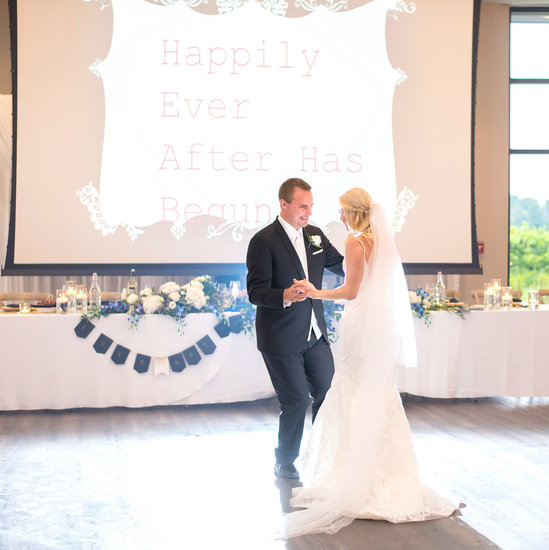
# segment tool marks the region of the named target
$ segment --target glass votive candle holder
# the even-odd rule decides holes
[[[538,290],[529,290],[528,293],[528,309],[531,310],[537,310],[539,306],[539,294]]]
[[[493,310],[495,305],[495,295],[494,290],[491,283],[484,283],[484,310]]]
[[[87,289],[86,285],[77,285],[76,290],[76,313],[87,314],[88,298]]]
[[[30,305],[26,303],[20,303],[19,306],[19,313],[24,314],[30,314],[31,312],[31,305]]]
[[[513,297],[511,292],[512,288],[513,287],[503,287],[501,299],[501,305],[503,309],[507,310],[511,310],[513,305]]]
[[[56,289],[56,314],[66,314],[68,310],[68,302],[66,294],[64,289]]]
[[[502,288],[501,283],[501,279],[495,278],[490,280],[490,282],[494,295],[494,309],[499,309],[501,306]]]
[[[77,285],[76,281],[74,280],[67,280],[63,285],[63,290],[68,291],[66,290],[72,289],[76,289]]]
[[[71,314],[75,314],[76,312],[76,296],[77,292],[76,287],[70,287],[64,291],[67,299],[67,313]]]

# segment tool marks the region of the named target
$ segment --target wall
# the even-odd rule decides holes
[[[508,267],[508,139],[508,73],[509,5],[483,4],[481,8],[477,76],[476,124],[475,137],[475,186],[477,233],[478,239],[484,242],[486,252],[479,257],[483,268],[483,275],[471,275],[448,278],[447,287],[454,288],[458,285],[463,301],[470,301],[470,290],[483,287],[482,282],[497,276],[506,282]],[[0,0],[0,93],[11,93],[11,87],[8,0]],[[423,284],[427,277],[409,277],[410,286],[414,288]],[[444,203],[451,208],[451,196]]]
[[[509,6],[483,4],[481,8],[479,33],[476,102],[475,155],[475,190],[477,233],[478,240],[484,242],[485,252],[479,256],[484,274],[462,276],[460,283],[460,295],[465,302],[470,301],[470,290],[483,288],[483,282],[496,277],[501,278],[503,283],[507,282],[508,266],[509,197],[508,159],[509,143],[509,62],[508,58],[509,44]]]

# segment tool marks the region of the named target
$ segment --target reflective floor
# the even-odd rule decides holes
[[[281,516],[287,510],[291,484],[274,478],[272,471],[278,409],[275,400],[233,405],[61,411],[0,412],[0,550],[93,549],[159,549],[342,550],[519,549],[540,550],[549,548],[549,529],[546,518],[549,501],[549,399],[428,400],[409,397],[406,403],[423,480],[437,490],[455,492],[466,505],[459,514],[443,520],[399,525],[363,520],[356,521],[336,535],[313,535],[285,541],[278,538]]]

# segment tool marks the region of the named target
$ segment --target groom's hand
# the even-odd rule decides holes
[[[298,294],[307,297],[312,297],[313,292],[316,290],[314,286],[307,279],[299,280],[294,279],[294,285],[297,289]]]
[[[284,290],[284,303],[291,302],[289,303],[304,301],[307,297],[305,293],[303,288],[296,282],[290,287]]]

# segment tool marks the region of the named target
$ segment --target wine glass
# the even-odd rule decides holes
[[[240,281],[231,281],[229,286],[230,292],[231,296],[232,295],[233,299],[237,298],[241,292],[241,286]]]

